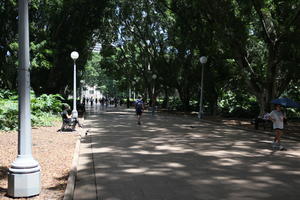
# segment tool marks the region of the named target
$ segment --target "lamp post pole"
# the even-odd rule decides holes
[[[131,95],[132,91],[131,92],[131,87],[129,86],[128,96],[130,100],[131,99]]]
[[[76,103],[76,60],[77,60],[79,56],[78,52],[74,51],[71,54],[71,58],[73,59],[74,63],[73,79],[73,103],[72,118],[78,118],[78,114],[76,106],[77,101]]]
[[[132,80],[133,93],[133,98],[135,102],[136,97],[135,88],[135,83],[137,82],[133,81]]]
[[[80,93],[79,95],[80,97],[80,103],[82,100],[84,95],[83,94],[84,80],[81,80],[80,83],[80,91],[79,89]],[[82,102],[83,104],[85,103],[83,102]]]
[[[38,195],[41,190],[41,184],[40,182],[41,178],[40,165],[32,156],[32,141],[31,124],[30,101],[30,74],[29,69],[30,65],[29,46],[29,30],[28,7],[28,0],[19,0],[18,14],[19,34],[19,52],[18,56],[19,62],[18,81],[19,105],[19,113],[18,136],[18,155],[15,161],[11,165],[8,172],[8,195],[15,198],[22,197],[28,197]]]
[[[201,119],[202,119],[203,109],[203,87],[204,71],[204,66],[207,61],[207,57],[203,56],[201,57],[200,58],[200,62],[202,65],[201,81],[201,85],[200,98],[199,109],[198,118]]]
[[[156,114],[155,113],[155,99],[156,101],[155,94],[155,81],[157,77],[156,73],[155,75],[154,73],[152,76],[153,81],[153,85],[152,98],[152,115]]]

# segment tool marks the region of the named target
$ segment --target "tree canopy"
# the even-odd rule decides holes
[[[72,82],[72,61],[69,53],[76,49],[80,55],[78,62],[79,69],[78,77],[84,79],[88,83],[108,87],[113,85],[115,91],[124,92],[131,88],[148,98],[155,99],[159,96],[164,96],[166,103],[171,96],[179,96],[183,109],[188,110],[193,103],[199,99],[202,67],[205,67],[204,74],[204,101],[207,112],[214,113],[227,102],[232,107],[247,108],[255,102],[260,106],[260,112],[270,108],[270,100],[283,95],[289,95],[299,101],[300,50],[300,2],[296,0],[220,0],[216,1],[202,0],[92,0],[88,1],[48,0],[31,0],[30,5],[30,28],[32,87],[38,94],[47,93],[69,94]],[[4,88],[12,89],[16,87],[17,57],[17,6],[15,1],[7,0],[0,3],[0,21],[4,25],[0,27],[0,85]],[[208,62],[203,66],[198,59],[203,55],[208,57]],[[96,43],[101,44],[100,52],[92,52]]]

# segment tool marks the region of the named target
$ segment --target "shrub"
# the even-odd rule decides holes
[[[36,98],[33,92],[31,94],[31,118],[32,126],[52,126],[54,121],[60,120],[60,116],[58,114],[61,110],[63,98],[59,95],[48,95],[44,94]],[[17,102],[18,97],[16,93],[8,91],[0,90],[0,130],[5,130],[5,131],[17,129],[18,125],[18,100]]]
[[[240,92],[240,93],[229,91],[226,92],[228,93],[223,94],[222,98],[219,100],[218,105],[221,112],[221,115],[225,117],[236,117],[251,118],[257,116],[259,112],[259,107],[257,103],[256,98],[245,93]]]
[[[4,131],[12,130],[16,129],[18,125],[18,104],[17,100],[13,100],[7,99],[9,100],[0,99],[0,130],[6,130]]]
[[[60,119],[61,118],[57,115],[55,115],[51,113],[45,113],[41,115],[32,115],[31,119],[32,123],[32,126],[36,127],[43,126],[53,126],[53,122],[59,121]]]
[[[36,98],[32,98],[31,101],[31,109],[33,114],[43,112],[49,112],[54,113],[56,114],[60,112],[62,107],[62,101],[65,99],[59,95],[53,95],[51,94],[49,95],[44,94]]]

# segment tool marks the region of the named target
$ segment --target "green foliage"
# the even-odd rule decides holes
[[[18,124],[18,104],[17,100],[5,99],[1,99],[0,97],[0,130],[4,130],[6,131],[16,129]]]
[[[36,98],[32,93],[31,98],[31,116],[32,126],[49,126],[53,125],[53,122],[60,120],[59,112],[61,111],[63,98],[59,95],[42,95]],[[5,130],[5,131],[17,129],[18,125],[18,105],[17,96],[12,92],[10,92],[3,90],[0,93],[0,130]]]
[[[234,91],[234,92],[229,90],[229,91],[224,92],[220,99],[218,103],[219,108],[222,115],[228,117],[245,117],[249,118],[256,117],[259,115],[259,109],[256,98],[248,94],[244,91],[238,90],[240,91]]]
[[[89,85],[94,86],[92,85],[97,85],[102,94],[106,95],[104,96],[116,97],[121,95],[121,93],[119,89],[121,88],[120,85],[122,84],[122,80],[118,80],[118,81],[113,79],[113,76],[110,75],[110,70],[101,68],[101,58],[102,58],[99,54],[93,53],[90,60],[88,61],[86,67],[85,65],[85,70],[83,75],[83,79],[84,79],[86,84]]]
[[[10,99],[13,97],[11,96],[16,96],[16,92],[13,91],[0,89],[0,99]]]
[[[36,127],[41,126],[53,126],[53,122],[56,122],[61,120],[60,116],[52,114],[53,113],[35,113],[35,114],[31,116],[32,125]]]
[[[250,1],[238,0],[209,1],[205,0],[155,0],[100,0],[80,1],[58,0],[31,0],[29,8],[30,19],[31,77],[31,84],[36,94],[54,94],[59,93],[66,96],[71,92],[73,65],[70,55],[71,51],[77,50],[81,57],[76,61],[78,72],[78,80],[83,78],[87,84],[98,86],[104,94],[112,96],[123,93],[127,96],[129,88],[150,98],[162,96],[179,96],[180,100],[176,107],[185,110],[191,109],[191,102],[198,101],[202,67],[198,58],[203,55],[208,56],[208,62],[205,67],[203,99],[206,107],[211,113],[215,113],[218,104],[224,112],[228,107],[228,113],[238,113],[234,110],[255,110],[253,95],[260,107],[260,112],[269,106],[271,100],[285,93],[299,101],[300,51],[300,0],[254,0]],[[17,36],[17,1],[6,0],[0,3],[0,88],[11,89],[16,88],[17,72],[17,53],[18,49]],[[42,103],[33,102],[33,110],[38,112],[42,109],[49,110],[49,103]],[[101,52],[92,54],[92,50],[96,42],[101,43]],[[152,79],[153,74],[157,74],[157,80]],[[242,91],[247,91],[247,94],[237,94]],[[235,99],[239,99],[236,105]],[[42,99],[46,102],[51,100]]]
[[[29,20],[31,68],[31,85],[37,94],[50,93],[54,94],[58,93],[63,94],[65,91],[66,97],[70,91],[65,89],[72,84],[72,77],[71,73],[73,65],[72,59],[70,57],[70,53],[75,50],[79,51],[80,56],[77,61],[78,71],[82,71],[85,64],[95,42],[94,29],[101,30],[101,21],[103,10],[110,0],[71,1],[65,0],[31,0],[29,4]],[[17,37],[18,31],[18,20],[16,16],[18,16],[18,6],[17,1],[9,0],[1,0],[0,7],[0,80],[0,88],[11,89],[16,88],[18,60],[17,54],[18,46],[18,41]]]
[[[59,95],[53,95],[51,94],[49,95],[44,94],[40,96],[32,99],[31,102],[31,109],[34,114],[37,113],[47,113],[51,112],[56,114],[60,112],[62,107],[62,101],[65,99]]]

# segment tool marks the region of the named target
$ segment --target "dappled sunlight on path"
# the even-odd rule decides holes
[[[110,109],[106,111],[89,111],[87,118],[90,129],[90,139],[92,150],[92,159],[85,165],[90,166],[94,161],[97,193],[101,199],[124,199],[128,200],[139,199],[147,200],[162,199],[206,199],[228,199],[232,200],[251,199],[255,200],[262,199],[298,199],[300,195],[298,188],[300,181],[300,146],[298,142],[285,140],[284,143],[289,151],[271,151],[271,138],[267,135],[200,122],[195,119],[183,118],[172,116],[153,116],[146,113],[143,117],[141,126],[137,125],[133,110]],[[80,156],[91,158],[90,154],[81,154]]]

